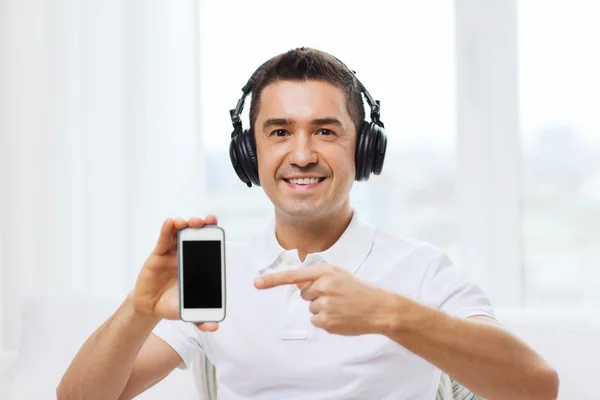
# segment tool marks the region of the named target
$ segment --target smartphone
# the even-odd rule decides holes
[[[215,225],[206,225],[200,228],[187,227],[178,231],[177,238],[179,282],[179,301],[180,319],[185,321],[198,323],[205,322],[219,322],[224,320],[226,312],[225,251],[225,234],[223,229]]]

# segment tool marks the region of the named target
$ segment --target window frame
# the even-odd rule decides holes
[[[475,0],[455,0],[456,53],[457,165],[457,205],[458,209],[460,254],[458,261],[483,288],[495,306],[505,308],[521,308],[524,304],[524,275],[522,245],[521,161],[518,83],[517,0],[499,0],[483,2]]]

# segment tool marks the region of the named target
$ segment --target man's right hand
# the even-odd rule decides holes
[[[162,319],[169,319],[174,320],[179,319],[179,298],[177,252],[177,231],[186,227],[199,228],[206,224],[217,224],[217,217],[210,215],[203,219],[194,216],[188,221],[181,219],[168,219],[164,221],[157,244],[155,248],[145,262],[137,279],[136,286],[130,296],[134,309],[138,312]],[[214,331],[218,329],[218,323],[201,323],[196,326],[203,331]]]

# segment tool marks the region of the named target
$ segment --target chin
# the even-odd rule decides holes
[[[281,205],[277,208],[279,212],[288,216],[295,219],[296,218],[308,219],[320,216],[324,212],[323,208],[317,205],[313,204],[297,204],[291,205]]]

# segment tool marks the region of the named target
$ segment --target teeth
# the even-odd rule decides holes
[[[302,185],[315,184],[319,182],[319,178],[296,178],[294,179],[289,179],[289,182],[293,184],[298,184]]]

